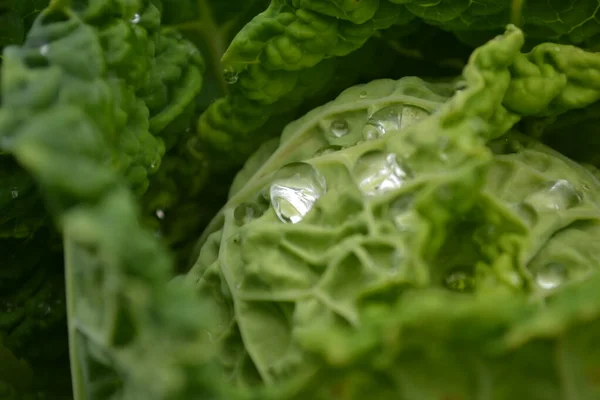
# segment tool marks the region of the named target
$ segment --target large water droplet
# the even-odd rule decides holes
[[[381,151],[372,151],[365,154],[359,158],[354,168],[354,175],[359,187],[365,194],[370,196],[385,193],[399,188],[404,184],[406,180],[412,178],[412,173],[408,167],[398,160],[396,154],[392,153],[387,154]]]
[[[163,220],[165,217],[165,211],[162,209],[157,209],[155,212],[156,217],[161,220]]]
[[[564,265],[559,263],[549,263],[537,272],[536,277],[536,282],[539,287],[545,290],[550,290],[554,289],[563,284],[567,277],[567,271]]]
[[[264,210],[255,203],[250,203],[246,202],[239,205],[235,208],[233,213],[234,219],[238,225],[243,225],[248,223],[255,219],[259,218],[263,214]]]
[[[284,167],[276,174],[272,183],[269,189],[270,200],[279,219],[286,223],[297,223],[301,221],[312,208],[317,200],[326,192],[326,184],[325,179],[316,168],[309,164],[305,163],[293,163]]]
[[[475,287],[475,279],[473,273],[469,270],[462,268],[458,268],[452,270],[448,272],[444,279],[444,286],[451,290],[459,292],[470,292],[474,291]]]
[[[140,14],[136,13],[131,19],[131,23],[136,24],[137,24],[141,21],[141,17]]]
[[[573,186],[571,183],[566,180],[558,180],[539,191],[527,197],[525,201],[539,211],[555,211],[566,210],[576,206],[581,203],[582,197]]]
[[[348,124],[345,120],[341,119],[337,119],[333,121],[332,121],[330,125],[330,131],[333,136],[337,138],[340,138],[348,134],[350,131]]]
[[[374,113],[368,120],[363,129],[363,139],[370,140],[376,139],[386,134],[391,131],[398,131],[424,118],[429,115],[427,111],[417,107],[399,104],[395,104],[381,109]]]
[[[331,146],[327,146],[323,147],[315,152],[314,156],[317,157],[323,156],[329,154],[342,150],[343,148],[342,146],[334,145],[329,145]]]
[[[19,192],[17,188],[12,188],[11,191],[11,195],[12,199],[16,199],[19,195]]]

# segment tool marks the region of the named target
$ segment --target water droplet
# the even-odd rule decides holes
[[[539,211],[555,211],[566,210],[575,207],[580,204],[582,199],[580,195],[570,182],[566,180],[559,180],[552,183],[541,190],[527,197],[525,202],[531,205],[535,209]]]
[[[131,23],[136,24],[137,24],[141,21],[141,17],[140,14],[136,13],[131,19]]]
[[[564,265],[559,263],[549,263],[537,272],[536,277],[536,282],[539,287],[545,290],[551,290],[556,288],[562,284],[566,280],[567,276],[567,271]]]
[[[255,219],[259,218],[263,214],[263,210],[256,204],[246,202],[239,205],[235,208],[233,213],[234,219],[239,226],[243,225],[248,223]]]
[[[40,54],[44,56],[46,56],[49,52],[49,45],[47,44],[45,44],[40,47]]]
[[[472,272],[466,269],[462,268],[452,269],[445,277],[444,280],[444,286],[451,290],[459,292],[470,292],[474,291],[475,287],[475,280],[474,276]]]
[[[403,194],[391,203],[390,212],[392,219],[397,230],[402,233],[408,233],[413,232],[418,225],[417,216],[413,211],[412,207],[414,199],[413,194]]]
[[[365,194],[370,196],[385,193],[399,188],[404,184],[406,180],[412,178],[412,173],[409,168],[398,160],[396,154],[392,153],[387,154],[381,151],[371,151],[361,156],[358,160],[354,168],[354,175],[360,188]]]
[[[286,223],[297,223],[301,221],[312,208],[317,200],[326,192],[326,184],[325,179],[312,165],[305,163],[293,163],[284,167],[277,172],[269,189],[269,197],[275,211],[280,220]]]
[[[239,76],[234,70],[230,68],[226,68],[223,72],[223,74],[225,81],[229,84],[234,84],[238,82]]]
[[[333,136],[337,138],[340,138],[348,134],[350,131],[349,127],[346,121],[342,119],[339,119],[332,121],[330,125],[330,131]]]
[[[378,126],[373,124],[367,123],[363,129],[362,135],[364,140],[367,141],[373,140],[377,139],[381,137],[385,134],[385,131]]]
[[[362,99],[363,99],[367,97],[367,92],[365,91],[361,91],[359,94],[359,98]]]
[[[12,188],[11,191],[11,195],[12,199],[16,199],[19,195],[19,192],[17,188]]]
[[[320,149],[315,152],[314,156],[317,157],[323,156],[329,154],[342,150],[343,148],[342,146],[332,145],[328,146],[326,146]]]
[[[165,218],[165,214],[164,210],[160,209],[157,209],[155,212],[155,216],[156,215],[158,219],[163,220]]]
[[[366,140],[372,140],[380,137],[392,131],[398,131],[428,116],[428,112],[421,108],[407,105],[395,104],[381,109],[374,113],[368,120],[363,129],[363,138]]]
[[[418,219],[416,214],[412,212],[405,212],[394,216],[393,221],[396,228],[400,233],[414,233],[419,223]]]

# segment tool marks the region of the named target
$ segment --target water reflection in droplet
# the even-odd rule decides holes
[[[223,76],[227,84],[234,84],[238,82],[239,76],[237,72],[230,68],[226,68],[223,72]]]
[[[581,196],[570,182],[566,180],[559,180],[548,185],[541,190],[527,197],[525,201],[539,211],[557,211],[566,210],[575,207],[580,204],[582,200]]]
[[[372,151],[365,154],[359,158],[354,168],[354,175],[358,185],[365,194],[370,196],[385,193],[400,188],[408,179],[412,178],[412,173],[407,165],[397,158],[396,154],[392,153],[387,154],[381,151]]]
[[[282,168],[275,176],[269,189],[269,195],[271,203],[278,217],[282,222],[289,223],[298,223],[305,217],[312,208],[317,200],[326,193],[326,184],[325,179],[316,168],[309,164],[305,163],[292,163]]]
[[[430,114],[423,109],[409,105],[395,104],[381,109],[374,113],[368,120],[363,129],[363,138],[366,140],[372,140],[383,136],[391,131],[398,131],[421,120]]]
[[[537,285],[541,288],[545,290],[551,290],[556,288],[564,283],[567,277],[567,271],[564,265],[560,263],[551,263],[546,265],[541,269],[537,272],[535,277]]]
[[[344,119],[337,119],[333,121],[332,121],[330,125],[330,129],[329,129],[332,135],[337,138],[340,138],[348,134],[350,131],[348,124]]]

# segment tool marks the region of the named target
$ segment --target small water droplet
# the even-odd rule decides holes
[[[564,265],[559,263],[549,263],[537,272],[536,277],[536,282],[539,287],[545,290],[550,290],[554,289],[563,284],[567,277],[567,271]]]
[[[381,137],[385,134],[385,131],[379,126],[368,123],[364,126],[362,134],[364,140],[366,141],[375,140]]]
[[[539,211],[555,211],[566,210],[575,207],[580,204],[582,200],[581,196],[573,186],[571,183],[566,180],[559,180],[548,185],[541,190],[527,197],[525,202],[531,205],[535,209]]]
[[[342,146],[334,145],[329,145],[331,146],[327,146],[323,147],[315,152],[314,156],[317,157],[323,156],[329,154],[342,150],[343,148]]]
[[[305,217],[312,208],[317,200],[326,192],[326,185],[325,178],[312,165],[305,163],[293,163],[283,167],[283,168],[277,172],[269,189],[269,197],[276,214],[281,221],[287,223],[298,223]]]
[[[158,219],[163,220],[165,218],[165,214],[164,210],[160,209],[157,209],[155,212],[155,216],[156,215]]]
[[[131,19],[131,23],[136,24],[137,24],[141,21],[141,17],[140,14],[136,13]]]
[[[367,92],[365,91],[361,91],[359,94],[359,98],[362,99],[363,99],[367,97]]]
[[[406,180],[411,179],[413,175],[408,166],[398,160],[396,154],[392,153],[387,154],[377,150],[366,153],[359,158],[354,168],[354,175],[360,188],[365,194],[370,196],[385,193],[399,188],[404,184]]]
[[[223,72],[223,74],[225,81],[229,84],[234,84],[238,82],[239,77],[238,73],[234,70],[230,68],[226,68]]]
[[[452,269],[445,277],[444,280],[444,286],[449,289],[454,291],[461,292],[470,292],[474,291],[475,287],[475,279],[473,273],[469,270],[462,268]]]
[[[40,47],[40,54],[44,56],[48,55],[49,51],[49,45],[47,44],[45,44]]]
[[[263,210],[257,204],[253,203],[246,202],[242,203],[235,208],[233,213],[234,219],[239,226],[243,225],[248,223],[255,219],[259,218],[263,214]]]
[[[19,195],[19,192],[17,188],[12,188],[11,191],[11,195],[12,199],[16,199]]]
[[[330,129],[329,129],[332,135],[337,138],[340,138],[348,134],[350,131],[349,127],[346,121],[342,119],[335,119],[337,120],[332,121],[330,125]]]

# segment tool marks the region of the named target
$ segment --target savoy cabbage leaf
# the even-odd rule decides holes
[[[401,26],[409,26],[418,21],[452,32],[465,41],[481,44],[502,31],[515,12],[513,2],[502,0],[493,0],[482,2],[458,1],[432,3],[418,0],[346,1],[280,1],[271,1],[268,8],[257,16],[238,33],[222,59],[223,68],[232,85],[229,95],[216,101],[201,117],[198,124],[198,137],[204,147],[217,152],[219,158],[235,164],[256,149],[256,141],[248,139],[255,136],[263,138],[273,135],[264,126],[272,118],[296,106],[312,94],[326,88],[330,76],[336,75],[335,59],[346,55],[364,46],[369,39],[378,32]],[[589,16],[595,14],[597,5],[593,0],[582,1],[576,7],[572,2],[531,0],[522,7],[519,19],[531,43],[550,40],[554,42],[584,45],[593,44],[600,27],[597,21]]]
[[[455,93],[455,85],[444,83],[430,84],[414,78],[373,82],[348,89],[334,101],[287,126],[276,149],[264,147],[251,162],[209,234],[189,278],[221,311],[209,331],[221,343],[223,368],[240,385],[284,385],[272,398],[360,398],[367,395],[382,399],[473,398],[484,390],[491,399],[527,398],[536,399],[556,398],[581,378],[577,373],[591,373],[599,366],[593,357],[573,348],[573,365],[540,359],[540,379],[526,386],[520,381],[530,367],[524,360],[537,350],[552,359],[563,346],[572,346],[586,334],[578,324],[598,318],[598,302],[593,300],[586,310],[566,293],[596,290],[599,253],[592,244],[599,232],[598,183],[596,174],[513,129],[523,116],[561,114],[565,107],[584,107],[599,99],[592,80],[582,92],[570,90],[579,72],[594,69],[599,55],[553,44],[550,51],[570,58],[568,67],[550,57],[542,57],[549,45],[540,45],[527,54],[519,53],[524,41],[521,31],[509,27],[507,33],[475,51],[464,73],[465,86]],[[597,381],[577,384],[578,399],[596,398],[600,390]],[[428,370],[440,377],[453,370],[457,373],[433,386],[423,378]],[[577,375],[553,382],[564,368]],[[538,87],[540,69],[550,81]],[[554,75],[559,89],[547,90]],[[550,392],[536,391],[536,384]]]
[[[471,399],[594,400],[600,397],[597,336],[600,317],[599,279],[600,187],[596,118],[600,96],[597,1],[579,1],[271,0],[221,2],[205,0],[54,0],[50,2],[5,0],[0,6],[1,79],[0,134],[0,399],[221,399],[225,400],[346,399]]]

